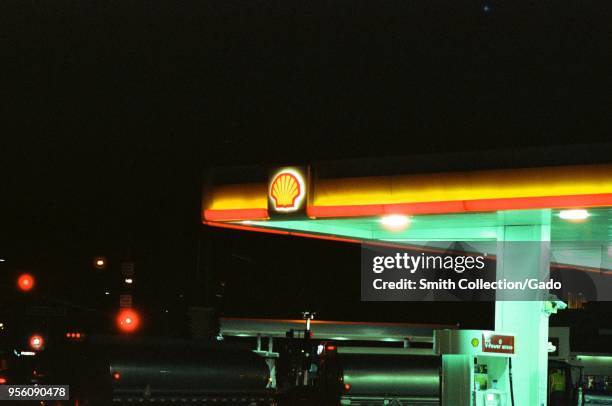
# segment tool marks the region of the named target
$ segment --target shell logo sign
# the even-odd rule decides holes
[[[284,168],[277,171],[271,176],[269,186],[269,209],[274,212],[285,213],[294,213],[303,210],[306,193],[306,183],[302,171],[294,168]]]
[[[301,193],[301,188],[300,183],[294,175],[290,173],[282,173],[276,177],[272,184],[270,194],[274,200],[277,209],[282,208],[291,208],[295,207],[295,201]]]

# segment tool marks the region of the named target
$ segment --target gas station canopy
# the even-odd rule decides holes
[[[280,168],[269,173],[277,175],[285,170],[293,173],[299,190],[305,203],[293,213],[275,210],[272,187],[273,175],[259,183],[237,184],[216,184],[208,191],[202,211],[204,224],[214,226],[359,243],[373,241],[400,244],[421,241],[497,241],[502,226],[520,223],[546,223],[549,227],[555,261],[585,268],[609,268],[608,242],[612,234],[612,165],[578,165],[553,167],[387,176],[321,179],[308,168]]]
[[[308,200],[305,212],[310,219],[377,216],[402,213],[411,215],[486,212],[505,210],[582,207],[600,207],[612,205],[612,165],[557,167],[497,170],[466,172],[330,179],[304,179]],[[269,219],[268,203],[269,185],[264,179],[261,183],[216,185],[206,200],[203,215],[206,222]]]

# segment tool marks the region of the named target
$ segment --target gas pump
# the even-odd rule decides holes
[[[469,406],[513,406],[513,399],[511,369],[511,360],[515,354],[515,335],[493,331],[473,330],[437,330],[435,334],[435,351],[442,356],[442,404],[446,405]]]

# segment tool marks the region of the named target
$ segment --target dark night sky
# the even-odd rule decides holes
[[[10,265],[36,269],[68,291],[75,285],[64,280],[85,273],[92,255],[103,253],[116,262],[129,254],[135,260],[140,277],[146,276],[148,300],[180,292],[193,273],[197,260],[201,171],[220,165],[304,162],[351,157],[402,155],[608,141],[612,125],[611,79],[612,17],[609,2],[583,1],[373,1],[293,2],[247,1],[146,1],[12,1],[0,3],[1,94],[3,115],[0,139],[2,217],[0,254],[17,261]],[[325,258],[331,259],[316,275],[332,279],[340,259],[357,256],[355,249],[334,244],[205,230],[204,240],[214,245],[214,258],[206,263],[216,269],[234,270],[253,265],[246,281],[274,283],[282,273],[290,287]],[[243,313],[262,297],[229,292],[242,297],[233,312]],[[298,256],[305,258],[293,273],[280,264]],[[321,309],[337,308],[336,300],[321,294]],[[302,291],[296,310],[313,299]],[[277,264],[270,258],[279,247],[286,247]],[[374,305],[364,311],[381,314]],[[410,312],[398,310],[404,320]]]

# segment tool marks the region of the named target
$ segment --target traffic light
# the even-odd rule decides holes
[[[70,341],[83,341],[85,337],[85,333],[80,332],[76,331],[78,332],[67,332],[65,335],[66,338]]]
[[[140,323],[140,317],[138,313],[134,310],[130,308],[121,309],[116,318],[117,325],[120,330],[125,333],[132,333],[136,331],[139,327]]]
[[[20,290],[24,292],[28,292],[28,291],[32,290],[35,284],[35,280],[33,276],[27,273],[24,273],[19,276],[17,281],[17,285]]]
[[[35,351],[39,351],[43,349],[44,347],[44,340],[42,336],[38,334],[33,334],[35,335],[30,336],[28,343],[30,348]]]

